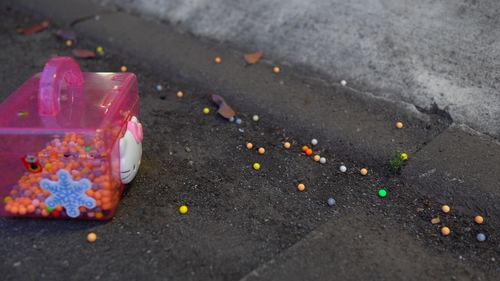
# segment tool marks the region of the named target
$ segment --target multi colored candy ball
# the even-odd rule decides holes
[[[305,185],[303,183],[299,183],[297,186],[297,190],[302,191],[300,192],[305,191]]]
[[[320,155],[314,155],[313,159],[315,160],[313,161],[319,162],[321,158]]]
[[[261,166],[260,163],[254,163],[253,165],[253,169],[256,170],[260,170]]]
[[[387,191],[384,189],[379,189],[377,193],[380,198],[385,198],[387,195]]]
[[[337,203],[336,202],[334,198],[328,198],[327,202],[328,206],[332,207],[333,206]]]
[[[476,237],[477,241],[482,242],[484,242],[486,239],[486,235],[483,233],[478,233]]]
[[[184,205],[183,205],[179,207],[179,213],[182,215],[186,214],[190,211],[189,210],[188,206]]]
[[[92,232],[88,233],[87,237],[87,241],[91,243],[93,243],[97,240],[97,236],[96,233]]]
[[[203,112],[206,116],[207,115],[210,113],[210,109],[208,107],[204,107],[206,108],[203,108]]]

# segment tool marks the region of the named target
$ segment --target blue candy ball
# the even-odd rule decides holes
[[[476,238],[479,242],[483,242],[487,239],[486,238],[485,234],[481,233],[479,233],[480,234],[477,234]]]
[[[327,201],[327,203],[330,207],[335,205],[336,202],[334,198],[329,198]]]

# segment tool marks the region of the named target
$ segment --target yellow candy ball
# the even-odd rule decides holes
[[[402,122],[397,122],[395,126],[396,126],[397,129],[402,129],[404,126]]]
[[[186,205],[183,205],[179,207],[179,213],[183,215],[188,213],[189,209]]]
[[[260,170],[261,166],[259,163],[254,163],[253,165],[253,169],[256,170]]]
[[[210,113],[210,109],[207,107],[206,106],[203,110],[203,113],[206,115]]]
[[[302,192],[303,191],[305,191],[305,185],[303,183],[299,183],[297,186],[297,189]]]
[[[400,155],[400,159],[404,161],[405,161],[409,158],[408,157],[407,153],[401,153]]]

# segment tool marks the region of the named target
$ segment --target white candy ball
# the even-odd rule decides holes
[[[326,158],[325,157],[321,157],[320,159],[320,163],[323,164],[327,163],[326,162]]]
[[[348,83],[344,80],[342,80],[341,83],[342,86],[346,86],[347,84]]]
[[[318,140],[316,139],[312,139],[311,142],[312,145],[317,145],[318,144]]]
[[[236,124],[242,124],[242,120],[239,118],[238,118],[235,120]]]
[[[255,115],[252,117],[253,121],[257,122],[259,120],[259,116],[257,115]]]
[[[339,168],[340,171],[342,172],[346,172],[347,171],[347,167],[343,165],[342,164]]]
[[[158,91],[162,91],[163,88],[162,85],[158,84],[157,86],[156,84],[156,90]]]

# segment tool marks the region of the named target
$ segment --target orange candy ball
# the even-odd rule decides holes
[[[404,126],[402,122],[398,121],[395,126],[397,129],[402,129]]]
[[[277,74],[281,72],[281,70],[279,66],[274,66],[272,70],[273,72],[273,73]]]
[[[451,209],[448,205],[443,205],[441,208],[442,212],[447,213],[449,213]]]
[[[93,232],[89,233],[88,233],[87,237],[87,241],[91,243],[95,242],[97,239],[97,235]]]
[[[178,91],[176,95],[178,98],[182,98],[184,95],[185,94],[181,91]]]
[[[297,186],[297,189],[302,192],[303,191],[305,191],[305,185],[303,183],[299,183]]]
[[[123,72],[127,72],[128,70],[127,66],[124,65],[120,67],[120,71]]]
[[[218,56],[217,55],[214,59],[214,63],[216,64],[220,64],[222,62],[222,58]]]
[[[365,176],[368,174],[368,169],[364,168],[363,168],[361,169],[360,170],[360,175]]]
[[[474,222],[477,224],[483,224],[484,222],[484,218],[482,216],[478,215],[476,217],[475,215]]]
[[[265,153],[265,149],[262,147],[261,146],[258,150],[258,152],[261,156],[262,155]]]
[[[312,149],[308,148],[305,150],[305,154],[308,156],[311,156],[313,153]]]
[[[253,148],[253,144],[249,142],[246,144],[246,148],[250,150]]]
[[[446,227],[442,227],[441,230],[441,234],[444,236],[448,236],[451,232],[451,231],[448,227],[444,226]]]
[[[291,143],[289,142],[285,142],[283,145],[285,149],[289,149],[291,147]]]

